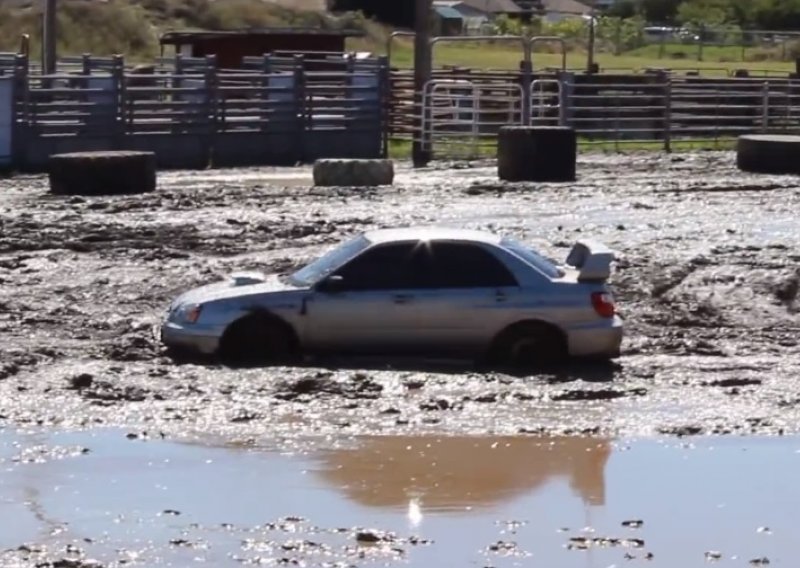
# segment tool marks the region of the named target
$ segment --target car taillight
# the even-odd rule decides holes
[[[612,294],[608,292],[594,292],[591,296],[592,305],[597,314],[602,317],[609,318],[613,317],[615,314],[615,306]]]

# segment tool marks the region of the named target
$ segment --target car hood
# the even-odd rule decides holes
[[[249,273],[234,273],[226,280],[199,287],[188,291],[176,298],[170,307],[172,309],[180,305],[194,303],[203,303],[235,297],[245,294],[257,294],[290,291],[299,291],[307,288],[298,287],[282,281],[277,275],[266,275],[259,273],[247,272]]]

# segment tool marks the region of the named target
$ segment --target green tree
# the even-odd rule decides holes
[[[655,24],[672,24],[676,22],[678,10],[682,0],[638,0],[638,10],[640,14],[648,23]]]
[[[751,17],[753,25],[761,29],[774,30],[795,30],[800,28],[800,0],[751,0],[752,4],[751,9]]]
[[[695,27],[700,26],[712,27],[717,26],[722,26],[734,22],[734,17],[731,0],[686,0],[679,5],[678,10],[678,20],[682,25]]]
[[[636,0],[619,0],[611,6],[607,12],[607,17],[625,19],[634,17],[637,13],[638,6]]]

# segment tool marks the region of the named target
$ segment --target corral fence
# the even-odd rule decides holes
[[[470,42],[503,43],[519,48],[519,69],[514,71],[482,70],[454,67],[434,68],[422,93],[415,90],[413,71],[394,69],[391,77],[390,136],[395,139],[418,140],[432,157],[445,159],[479,157],[495,152],[498,130],[505,125],[558,125],[574,127],[582,143],[612,145],[618,149],[633,143],[644,143],[670,151],[677,141],[717,142],[750,132],[791,131],[800,129],[800,81],[796,75],[773,76],[767,73],[718,70],[686,69],[676,72],[668,69],[606,70],[602,73],[577,72],[567,68],[566,43],[562,37],[487,36],[433,38],[430,42],[435,62],[436,46],[443,43]],[[555,48],[561,53],[561,65],[556,68],[535,69],[535,49],[543,45]],[[397,32],[388,39],[387,52],[391,55],[393,41],[402,36],[414,36],[413,32]]]
[[[0,132],[9,129],[2,117],[11,105],[11,153],[14,166],[20,169],[42,169],[52,153],[116,149],[155,151],[161,168],[294,164],[322,157],[377,158],[387,154],[389,67],[384,57],[358,59],[349,55],[323,54],[277,54],[247,59],[242,69],[219,69],[214,56],[202,58],[177,57],[171,60],[158,60],[154,65],[126,66],[123,57],[102,58],[86,56],[59,61],[60,73],[49,75],[32,73],[26,56],[18,55],[0,62],[10,102],[5,104],[0,86]],[[0,133],[0,155],[4,139]]]
[[[800,131],[800,80],[788,78],[735,78],[676,75],[664,72],[640,74],[578,74],[566,71],[549,74],[535,73],[530,77],[508,72],[465,72],[437,70],[423,92],[415,99],[413,91],[408,91],[410,77],[394,73],[390,136],[396,138],[419,139],[434,158],[472,158],[494,153],[499,128],[506,125],[557,125],[574,127],[581,143],[622,149],[635,145],[659,146],[668,152],[685,141],[717,143],[753,132],[779,132],[792,133]],[[416,112],[422,115],[421,127],[410,119]]]

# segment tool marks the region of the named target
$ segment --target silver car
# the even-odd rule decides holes
[[[564,265],[557,265],[516,240],[482,232],[440,228],[404,228],[369,231],[342,244],[291,275],[234,274],[230,280],[191,290],[174,300],[161,327],[161,339],[170,348],[221,357],[226,362],[288,363],[303,354],[392,354],[468,358],[490,364],[524,366],[571,357],[617,358],[624,330],[607,283],[614,253],[598,243],[579,241],[573,246]]]

